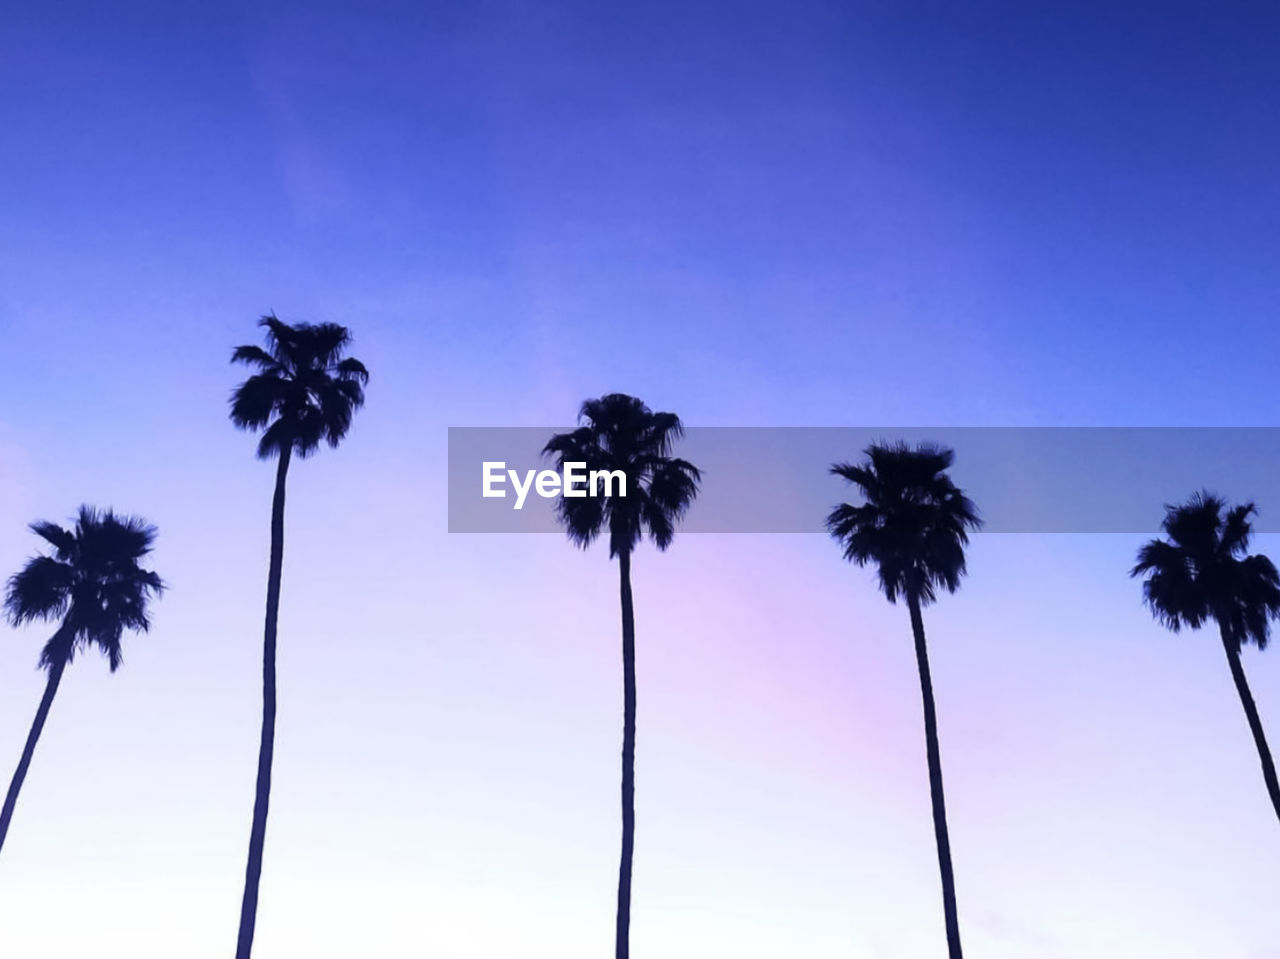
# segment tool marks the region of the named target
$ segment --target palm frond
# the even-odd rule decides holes
[[[557,507],[558,517],[572,543],[586,547],[608,528],[610,556],[632,551],[646,532],[657,547],[665,550],[673,540],[676,527],[696,497],[701,474],[691,462],[669,456],[674,443],[684,432],[676,414],[652,411],[638,398],[615,392],[583,402],[579,415],[580,426],[566,433],[553,435],[543,449],[543,455],[554,459],[561,470],[566,463],[583,463],[588,471],[620,471],[626,476],[626,496],[560,497]]]
[[[256,452],[260,458],[270,459],[290,448],[306,458],[324,442],[336,448],[349,430],[354,412],[362,406],[369,372],[358,360],[340,355],[353,339],[348,328],[332,323],[289,325],[272,314],[261,319],[267,349],[248,346],[236,348],[231,359],[256,365],[262,370],[242,383],[232,392],[231,419],[239,428],[262,432]]]
[[[10,579],[5,604],[7,615],[17,624],[40,618],[63,617],[62,625],[43,648],[40,661],[42,667],[72,660],[77,650],[93,644],[105,654],[113,671],[121,664],[121,639],[125,630],[145,631],[149,628],[148,605],[164,591],[164,584],[156,572],[142,568],[138,562],[152,550],[157,529],[143,519],[85,505],[78,510],[72,530],[49,536],[51,524],[34,524],[33,529],[54,546],[55,556],[36,556]]]
[[[1247,552],[1252,533],[1250,520],[1257,512],[1256,506],[1251,502],[1235,506],[1229,510],[1222,524],[1221,530],[1221,548],[1227,555],[1238,556]]]
[[[265,330],[264,337],[269,352],[279,365],[286,368],[295,367],[299,364],[300,355],[298,330],[280,320],[273,314],[267,314],[260,318],[258,325]]]
[[[255,345],[242,345],[234,348],[230,362],[244,364],[258,367],[260,372],[277,375],[281,372],[282,368],[278,360],[265,350]]]
[[[645,498],[641,508],[641,517],[655,545],[661,550],[665,550],[672,541],[676,524],[683,516],[694,500],[698,492],[701,472],[688,461],[677,459],[661,459],[651,470]]]
[[[280,408],[284,406],[290,392],[288,380],[278,373],[259,373],[248,378],[235,389],[231,396],[230,418],[239,429],[257,430],[267,425]]]
[[[73,581],[73,568],[67,563],[49,556],[35,556],[8,580],[4,605],[7,617],[13,625],[21,625],[39,620],[53,619],[64,614],[69,606]]]
[[[76,534],[82,563],[100,563],[105,568],[133,562],[150,553],[157,534],[156,528],[138,517],[117,514],[111,509],[101,510],[85,505],[80,508],[76,523]]]
[[[273,421],[263,432],[257,447],[256,454],[259,459],[269,460],[277,457],[294,446],[294,423],[282,417]]]
[[[1250,640],[1263,649],[1269,641],[1270,621],[1280,614],[1280,576],[1267,556],[1246,554],[1252,531],[1250,519],[1257,511],[1251,502],[1231,507],[1221,498],[1206,491],[1198,491],[1181,504],[1166,504],[1162,528],[1167,538],[1150,540],[1139,549],[1131,577],[1143,577],[1143,599],[1157,621],[1175,633],[1184,627],[1198,628],[1210,620],[1216,620],[1226,641],[1237,647]]]
[[[334,366],[339,360],[341,353],[351,343],[351,334],[346,327],[332,323],[322,323],[317,325],[301,324],[298,328],[302,333],[308,355],[312,358],[317,366],[325,368]]]
[[[59,559],[68,560],[74,556],[76,539],[73,533],[53,523],[45,521],[35,521],[28,528],[54,547],[55,554]]]
[[[860,566],[875,563],[880,587],[891,603],[900,595],[914,595],[923,603],[933,602],[939,589],[954,593],[966,573],[965,548],[969,541],[969,532],[982,526],[976,507],[953,482],[947,472],[955,460],[951,449],[927,443],[913,447],[900,443],[874,443],[864,450],[865,461],[858,464],[844,462],[833,464],[831,472],[846,480],[862,494],[862,504],[839,504],[829,514],[825,524],[830,535],[841,545],[845,559]]]
[[[59,662],[68,664],[74,660],[77,645],[73,632],[68,629],[59,629],[42,647],[37,663],[38,668],[47,670]]]
[[[362,385],[367,385],[369,378],[369,373],[363,363],[353,358],[347,358],[341,360],[334,365],[334,369],[339,377],[343,380],[355,381]]]
[[[325,411],[321,406],[309,404],[297,410],[291,418],[290,429],[294,450],[300,458],[307,458],[317,451],[328,435],[328,426],[325,416]]]

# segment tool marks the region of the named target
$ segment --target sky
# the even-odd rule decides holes
[[[91,502],[145,515],[161,530],[153,564],[169,584],[149,635],[129,639],[119,673],[91,655],[67,671],[0,861],[0,956],[225,957],[235,933],[253,793],[272,468],[226,420],[231,347],[258,339],[257,316],[348,324],[373,379],[348,441],[290,472],[276,761],[255,956],[573,959],[606,955],[613,941],[621,691],[616,571],[602,547],[580,553],[557,535],[468,536],[446,532],[447,427],[566,425],[585,397],[624,390],[697,426],[1272,426],[1280,208],[1277,13],[1255,4],[799,3],[25,4],[0,30],[0,572],[16,571],[38,545],[24,524]],[[1214,636],[1162,632],[1127,576],[1139,535],[981,535],[973,541],[964,588],[926,611],[962,926],[970,955],[1001,959],[1158,955],[1167,959],[1278,959],[1280,942],[1270,890],[1280,842],[1247,728]],[[636,956],[929,959],[944,948],[919,699],[907,618],[822,535],[696,535],[635,557],[640,718],[633,942]],[[43,686],[35,661],[50,627],[7,630],[0,645],[0,763],[16,761]],[[1270,652],[1243,657],[1265,724],[1280,739],[1280,674]]]

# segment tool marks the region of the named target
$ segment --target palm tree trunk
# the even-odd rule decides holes
[[[622,760],[622,842],[619,875],[616,926],[616,959],[628,959],[631,888],[635,822],[634,799],[634,782],[636,715],[635,637],[632,593],[630,577],[630,551],[624,551],[619,555],[620,591],[622,618],[624,680],[624,726]]]
[[[1247,718],[1259,756],[1267,791],[1278,818],[1280,818],[1280,782],[1277,778],[1277,771],[1269,749],[1256,705],[1250,691],[1240,658],[1239,644],[1234,642],[1229,638],[1226,629],[1220,627],[1221,633],[1233,680]]]
[[[263,708],[260,747],[250,841],[237,944],[236,959],[249,959],[253,943],[271,785],[276,713],[276,665],[277,627],[282,573],[286,477],[292,450],[288,447],[280,455],[278,465],[272,510],[270,552],[263,653]]]
[[[946,816],[935,706],[926,643],[920,604],[917,594],[909,593],[907,597],[915,645],[923,704],[928,766],[934,826],[943,894],[944,913],[949,959],[962,959],[955,886]]]
[[[67,658],[59,657],[48,669],[46,688],[37,710],[19,762],[11,781],[3,806],[0,810],[0,850],[2,850],[14,812],[19,794],[29,768],[36,746],[41,735],[65,668]]]

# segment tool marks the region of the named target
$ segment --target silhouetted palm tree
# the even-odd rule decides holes
[[[4,604],[7,617],[15,625],[61,617],[60,625],[42,649],[38,665],[47,671],[46,687],[0,813],[0,849],[4,844],[19,794],[63,674],[76,652],[95,645],[107,658],[112,673],[122,662],[121,640],[125,630],[148,631],[148,602],[162,591],[164,585],[156,573],[139,567],[139,561],[150,552],[157,531],[140,519],[82,506],[71,530],[44,521],[31,524],[31,529],[51,546],[50,554],[35,556],[9,580]]]
[[[924,444],[913,449],[901,443],[892,445],[875,444],[864,450],[868,460],[861,465],[835,464],[831,471],[857,486],[865,501],[862,505],[841,504],[827,518],[827,530],[842,545],[846,559],[860,566],[875,562],[882,591],[891,603],[904,596],[913,632],[922,697],[934,827],[942,884],[946,933],[950,959],[962,957],[955,888],[946,815],[934,699],[921,608],[935,600],[939,588],[954,593],[966,571],[965,552],[969,531],[981,526],[973,503],[957,488],[946,472],[955,458],[950,449]]]
[[[1265,555],[1247,553],[1251,532],[1250,517],[1257,511],[1252,502],[1229,508],[1222,499],[1203,491],[1182,505],[1167,505],[1162,528],[1168,539],[1153,539],[1140,549],[1131,577],[1144,576],[1143,596],[1156,619],[1175,633],[1185,626],[1195,629],[1211,619],[1217,623],[1233,679],[1255,742],[1271,803],[1280,819],[1280,785],[1261,722],[1240,661],[1241,644],[1251,641],[1264,650],[1269,638],[1270,620],[1280,613],[1280,578],[1274,565]]]
[[[675,526],[697,494],[700,471],[689,462],[670,456],[673,443],[684,431],[676,414],[653,411],[635,397],[617,393],[584,402],[579,414],[580,428],[553,436],[542,452],[555,457],[560,470],[568,463],[584,464],[586,471],[621,471],[626,477],[625,496],[562,496],[558,502],[558,516],[571,542],[585,548],[607,529],[610,555],[619,559],[624,673],[624,720],[622,766],[622,842],[618,889],[615,949],[616,959],[628,958],[632,862],[634,846],[634,767],[636,715],[635,637],[630,567],[632,553],[646,531],[659,550],[665,550],[674,538]]]
[[[305,458],[317,450],[323,441],[336,448],[349,430],[354,412],[363,404],[368,372],[359,361],[342,355],[352,338],[345,327],[330,323],[289,325],[268,314],[259,323],[265,330],[266,349],[250,345],[235,348],[231,361],[256,367],[257,371],[235,389],[232,396],[230,418],[238,428],[262,432],[257,451],[261,459],[278,459],[272,510],[263,661],[263,716],[254,808],[236,955],[238,959],[248,959],[252,949],[270,793],[276,711],[276,661],[277,627],[282,572],[286,478],[292,454]]]

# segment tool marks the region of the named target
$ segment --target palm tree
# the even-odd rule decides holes
[[[259,321],[265,332],[266,349],[251,344],[235,348],[232,363],[244,363],[257,370],[232,393],[230,418],[238,428],[262,432],[256,453],[262,459],[277,459],[272,515],[263,658],[263,714],[253,817],[237,944],[236,959],[248,959],[252,949],[270,793],[276,712],[276,645],[282,569],[286,478],[292,454],[306,459],[324,442],[336,448],[348,432],[355,410],[363,405],[368,372],[361,362],[341,355],[352,340],[347,328],[333,323],[288,325],[269,314]]]
[[[922,695],[933,819],[942,885],[946,934],[950,959],[962,957],[954,879],[945,807],[935,705],[921,607],[935,601],[939,587],[953,594],[966,570],[965,551],[969,531],[981,526],[974,504],[958,489],[946,472],[954,460],[953,450],[928,444],[912,448],[900,443],[891,445],[873,444],[864,451],[868,460],[861,465],[835,464],[830,470],[858,488],[865,501],[862,505],[841,504],[829,514],[826,524],[829,533],[842,545],[845,559],[860,566],[876,563],[881,590],[892,604],[902,595],[909,609]]]
[[[1199,492],[1182,505],[1167,505],[1162,528],[1168,539],[1152,539],[1140,549],[1131,577],[1143,577],[1144,600],[1157,620],[1175,633],[1185,626],[1194,629],[1211,620],[1217,623],[1231,673],[1257,748],[1268,794],[1276,813],[1280,819],[1280,785],[1254,699],[1251,694],[1240,659],[1241,645],[1251,641],[1264,650],[1269,640],[1270,620],[1280,613],[1280,577],[1274,564],[1264,554],[1247,554],[1251,533],[1250,517],[1257,511],[1252,502],[1230,507],[1220,498],[1207,492]]]
[[[20,792],[65,669],[77,652],[96,645],[107,658],[112,673],[122,664],[121,640],[126,630],[145,632],[149,629],[148,604],[164,589],[158,574],[140,567],[139,561],[151,551],[157,530],[140,519],[82,505],[71,530],[43,520],[29,527],[51,547],[50,553],[35,556],[8,581],[4,605],[8,620],[15,625],[60,618],[60,624],[41,652],[38,665],[47,672],[46,686],[0,813],[0,849],[4,844]]]
[[[629,957],[630,904],[635,822],[634,805],[634,773],[636,718],[635,632],[630,574],[631,555],[646,531],[660,551],[671,544],[677,523],[697,495],[700,471],[690,463],[670,455],[674,442],[684,431],[676,414],[652,411],[637,398],[617,393],[586,401],[581,408],[578,429],[553,436],[542,452],[555,457],[561,471],[568,464],[583,464],[586,471],[622,471],[626,484],[618,495],[561,496],[557,506],[559,519],[572,543],[585,548],[607,529],[610,558],[619,558],[624,678],[624,708],[622,766],[622,840],[617,903],[615,949],[616,959]]]

